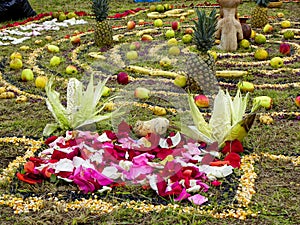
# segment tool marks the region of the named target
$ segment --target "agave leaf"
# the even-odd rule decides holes
[[[59,128],[59,125],[57,124],[47,124],[44,129],[43,132],[43,136],[50,136],[55,130]]]
[[[53,78],[50,78],[45,88],[47,96],[46,103],[49,110],[51,112],[59,126],[63,129],[70,127],[70,124],[68,118],[68,114],[66,108],[61,104],[60,99],[60,94],[54,90],[52,90]]]
[[[211,138],[211,130],[208,123],[205,120],[202,114],[196,104],[192,95],[189,95],[188,100],[191,112],[192,117],[195,125],[199,131],[200,132],[204,135],[210,138]]]
[[[70,78],[68,83],[67,92],[67,108],[68,118],[71,124],[74,124],[76,118],[74,118],[76,115],[76,111],[78,111],[81,105],[82,99],[82,93],[83,89],[82,82],[81,82],[74,78]]]
[[[83,121],[81,124],[77,125],[78,126],[74,128],[77,129],[86,125],[87,125],[99,122],[100,121],[106,120],[112,118],[112,113],[107,113],[109,114],[101,115],[96,115],[88,119]]]
[[[104,88],[106,83],[108,82],[106,81],[110,78],[108,76],[103,82],[99,82],[96,87],[95,90],[93,102],[94,107],[96,107],[99,101],[102,96],[103,88]]]
[[[254,122],[256,115],[256,113],[252,113],[250,114],[249,114],[232,126],[225,136],[224,140],[222,141],[220,145],[221,145],[226,141],[231,141],[236,139],[242,142],[245,137],[246,137]]]
[[[211,118],[209,122],[209,124],[212,130],[212,138],[219,143],[223,142],[224,137],[226,134],[231,128],[231,113],[230,104],[223,90],[220,89],[214,101],[214,106]]]
[[[248,92],[244,98],[243,98],[241,93],[239,88],[233,100],[233,101],[227,89],[226,91],[226,96],[230,104],[231,114],[231,124],[233,125],[242,120],[243,116],[245,113],[248,101],[249,94]]]
[[[181,128],[180,132],[191,138],[200,142],[202,141],[208,144],[212,144],[214,141],[209,137],[205,135],[201,132],[194,126],[188,126],[184,124],[181,124],[180,128]]]

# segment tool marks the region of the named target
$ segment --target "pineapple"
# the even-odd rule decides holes
[[[257,28],[261,28],[265,26],[268,22],[268,17],[267,10],[268,10],[267,6],[269,2],[269,0],[257,0],[256,5],[256,6],[252,12],[251,15],[251,26]]]
[[[112,28],[109,24],[108,20],[107,19],[109,7],[108,6],[108,1],[106,0],[93,0],[92,8],[95,15],[96,23],[94,29],[94,34],[95,44],[99,47],[107,47],[112,45],[113,43],[113,32]]]
[[[219,89],[216,78],[215,73],[215,61],[212,55],[207,52],[214,46],[215,38],[216,26],[217,24],[216,9],[212,10],[209,16],[206,15],[204,10],[200,11],[197,8],[197,14],[198,20],[193,22],[195,23],[193,41],[197,48],[199,54],[190,54],[187,61],[188,75],[188,87],[190,91],[196,93],[203,92],[203,93],[211,96],[217,94]]]

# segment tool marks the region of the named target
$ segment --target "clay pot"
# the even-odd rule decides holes
[[[243,38],[246,39],[250,39],[251,35],[251,26],[248,24],[246,22],[248,18],[244,17],[240,17],[239,20],[242,27],[243,34]]]

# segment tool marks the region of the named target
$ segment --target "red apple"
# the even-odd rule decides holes
[[[279,48],[280,53],[281,53],[288,56],[290,55],[290,51],[291,47],[289,44],[285,43],[281,43],[280,46],[280,50]]]
[[[122,72],[118,73],[117,77],[117,81],[119,84],[123,84],[124,85],[128,84],[129,80],[129,77],[127,73],[125,72]]]
[[[80,36],[75,36],[71,37],[71,38],[70,40],[72,44],[80,44],[81,41]]]
[[[171,25],[172,29],[175,31],[179,29],[180,27],[180,22],[176,21],[173,21]]]
[[[127,25],[127,29],[131,30],[135,28],[136,24],[134,21],[130,20],[131,21],[128,21]]]
[[[186,34],[193,34],[194,32],[195,31],[191,28],[186,28],[184,32]]]
[[[142,35],[141,40],[141,41],[146,42],[150,42],[154,39],[153,38],[151,35],[146,34]]]
[[[141,19],[138,21],[138,25],[144,25],[145,23],[145,21]]]
[[[209,107],[209,98],[206,96],[201,94],[196,96],[195,96],[194,100],[195,100],[196,105],[201,108],[205,108]]]
[[[300,95],[299,95],[295,98],[295,102],[298,107],[300,107]]]
[[[136,42],[131,43],[129,47],[130,50],[137,50],[141,48],[141,46],[140,42],[136,41]]]

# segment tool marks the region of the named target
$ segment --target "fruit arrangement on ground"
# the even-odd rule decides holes
[[[126,200],[132,198],[135,211],[141,203],[149,212],[159,206],[165,210],[179,203],[180,210],[200,213],[196,205],[203,205],[203,210],[213,217],[250,218],[259,213],[251,205],[255,198],[255,183],[258,172],[254,170],[260,160],[275,162],[281,154],[294,170],[299,164],[298,133],[300,106],[299,92],[300,54],[300,19],[285,8],[267,9],[268,1],[245,2],[240,14],[249,18],[252,29],[250,38],[241,40],[237,52],[229,53],[220,50],[214,36],[218,12],[217,3],[204,2],[137,3],[136,7],[117,8],[110,0],[92,0],[89,12],[77,11],[45,13],[24,22],[20,21],[0,28],[0,103],[2,112],[0,118],[3,123],[0,133],[0,146],[10,151],[21,148],[12,157],[0,152],[4,160],[0,168],[0,206],[12,207],[15,213],[38,212],[51,201],[50,190],[64,212],[75,209],[99,212],[106,200],[113,202],[117,198],[116,210],[128,207]],[[237,138],[225,139],[224,129],[218,129],[217,124],[230,120],[231,130],[229,137],[233,137],[235,132],[247,136],[242,142]],[[217,204],[221,204],[219,212],[209,209]],[[273,129],[278,133],[278,141],[273,133]],[[20,202],[16,206],[11,204],[13,200]],[[234,201],[234,210],[228,207]],[[294,5],[291,1],[282,6]],[[281,134],[284,130],[292,135]],[[131,193],[132,183],[136,190]],[[78,133],[71,130],[80,129]]]

